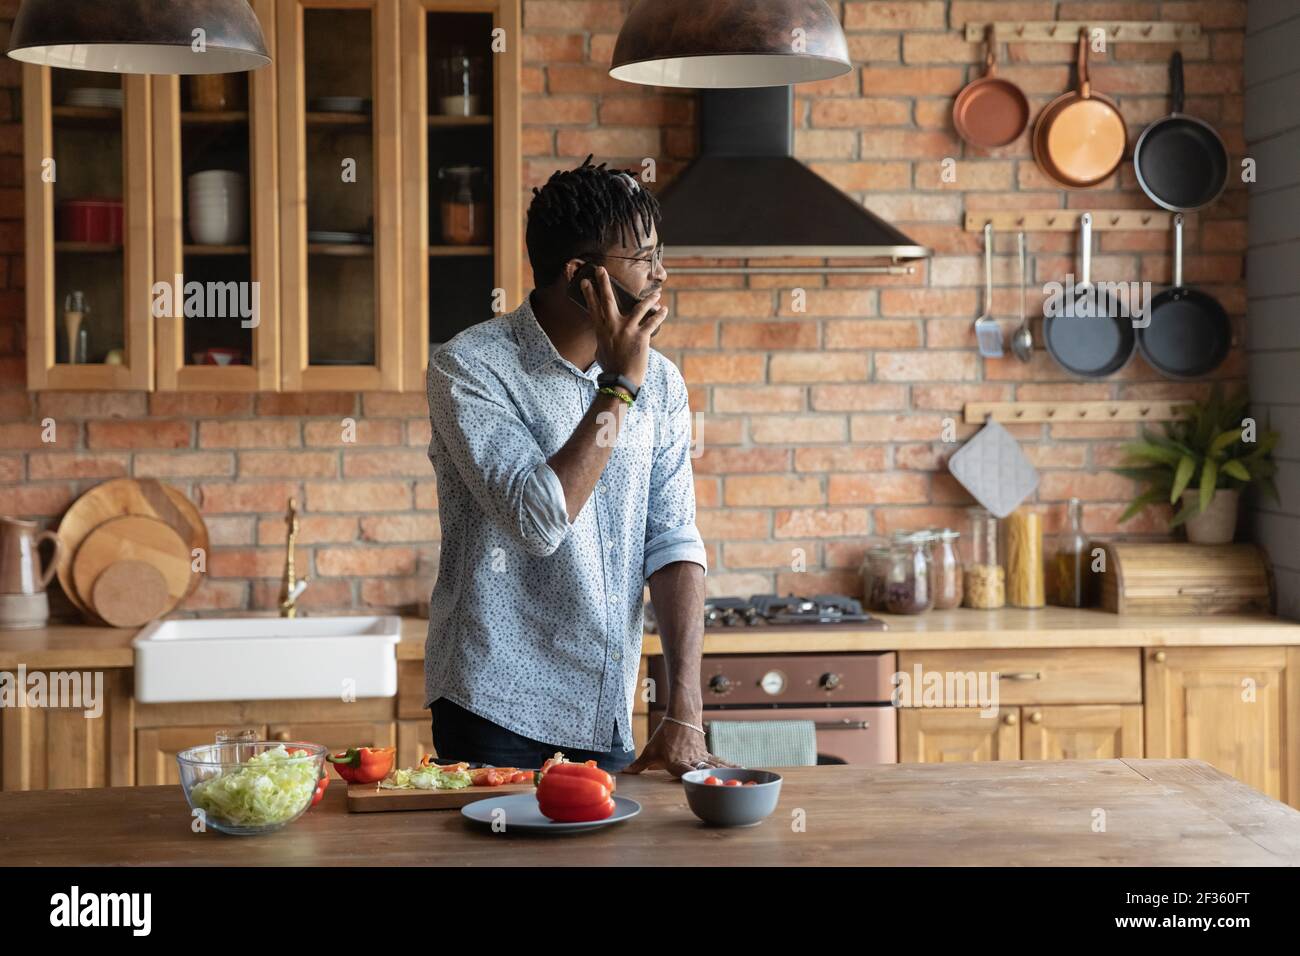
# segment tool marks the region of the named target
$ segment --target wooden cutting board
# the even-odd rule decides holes
[[[78,594],[74,585],[72,568],[75,556],[86,537],[98,526],[111,519],[126,515],[136,515],[150,517],[168,524],[186,544],[188,550],[199,548],[206,552],[209,547],[208,532],[198,509],[178,490],[155,479],[113,479],[93,488],[73,503],[61,521],[58,531],[64,545],[57,572],[59,580],[70,601],[85,614],[93,614],[88,602],[89,592]],[[190,594],[198,585],[201,575],[194,574],[189,585]]]
[[[422,810],[457,809],[481,799],[496,796],[505,796],[531,792],[536,789],[532,783],[495,786],[474,786],[457,790],[379,790],[377,784],[353,784],[348,787],[347,804],[349,812],[372,812]]]
[[[166,582],[167,604],[161,613],[168,613],[188,594],[192,576],[190,551],[180,535],[167,524],[154,518],[136,515],[125,515],[108,520],[89,533],[77,550],[72,569],[73,587],[82,601],[95,611],[91,602],[92,590],[98,578],[112,565],[125,561],[143,562],[155,568]]]

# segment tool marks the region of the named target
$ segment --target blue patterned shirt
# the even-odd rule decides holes
[[[641,648],[644,584],[656,570],[678,561],[706,564],[704,545],[696,528],[688,394],[679,370],[652,349],[643,387],[631,408],[598,484],[574,521],[568,520],[563,488],[546,461],[566,443],[596,397],[598,362],[584,372],[560,356],[526,301],[516,311],[473,326],[431,354],[427,386],[433,436],[428,451],[436,473],[442,537],[440,571],[431,597],[426,655],[426,707],[441,696],[520,735],[564,748],[610,751],[615,726],[626,750],[632,748],[631,713]]]

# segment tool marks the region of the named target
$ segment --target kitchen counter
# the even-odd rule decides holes
[[[986,611],[959,609],[917,616],[879,615],[890,627],[885,631],[862,630],[849,627],[711,629],[705,633],[705,653],[962,649],[1069,648],[1073,647],[1274,646],[1300,645],[1300,624],[1271,617],[1236,615],[1186,616],[1117,615],[1094,609],[1077,610],[1051,607],[1032,611],[1013,609]],[[0,670],[13,670],[24,664],[29,670],[133,667],[132,641],[137,630],[77,625],[53,625],[28,631],[0,631]],[[428,621],[410,617],[402,619],[402,640],[398,647],[398,661],[423,660]],[[643,646],[643,655],[662,653],[658,635],[647,634]]]
[[[251,838],[191,832],[191,816],[178,786],[0,793],[0,857],[33,865],[679,865],[1088,865],[1211,866],[1300,865],[1300,814],[1197,760],[1123,760],[910,764],[865,767],[833,766],[788,768],[777,812],[756,828],[706,828],[688,811],[681,785],[662,773],[618,777],[618,792],[642,802],[641,816],[605,829],[564,836],[501,835],[469,823],[456,810],[348,814],[342,787],[331,787],[322,803],[282,832]],[[1104,830],[1097,831],[1097,808],[1105,809]]]

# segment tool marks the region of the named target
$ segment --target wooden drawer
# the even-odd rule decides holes
[[[905,706],[922,706],[925,683],[933,672],[941,677],[944,690],[939,706],[973,706],[969,700],[948,699],[947,688],[977,687],[992,688],[991,673],[998,672],[997,701],[1002,707],[1029,704],[1121,704],[1142,702],[1141,651],[1133,648],[1088,648],[1051,650],[946,650],[904,651],[899,653],[899,671],[906,675],[904,687],[911,687],[914,697],[900,701]],[[923,676],[922,686],[915,687],[918,665]],[[962,675],[988,675],[981,681]]]

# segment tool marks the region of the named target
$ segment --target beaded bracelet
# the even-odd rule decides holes
[[[633,398],[618,389],[611,387],[605,387],[598,389],[598,394],[610,395],[617,398],[628,406],[632,406],[634,402]]]

